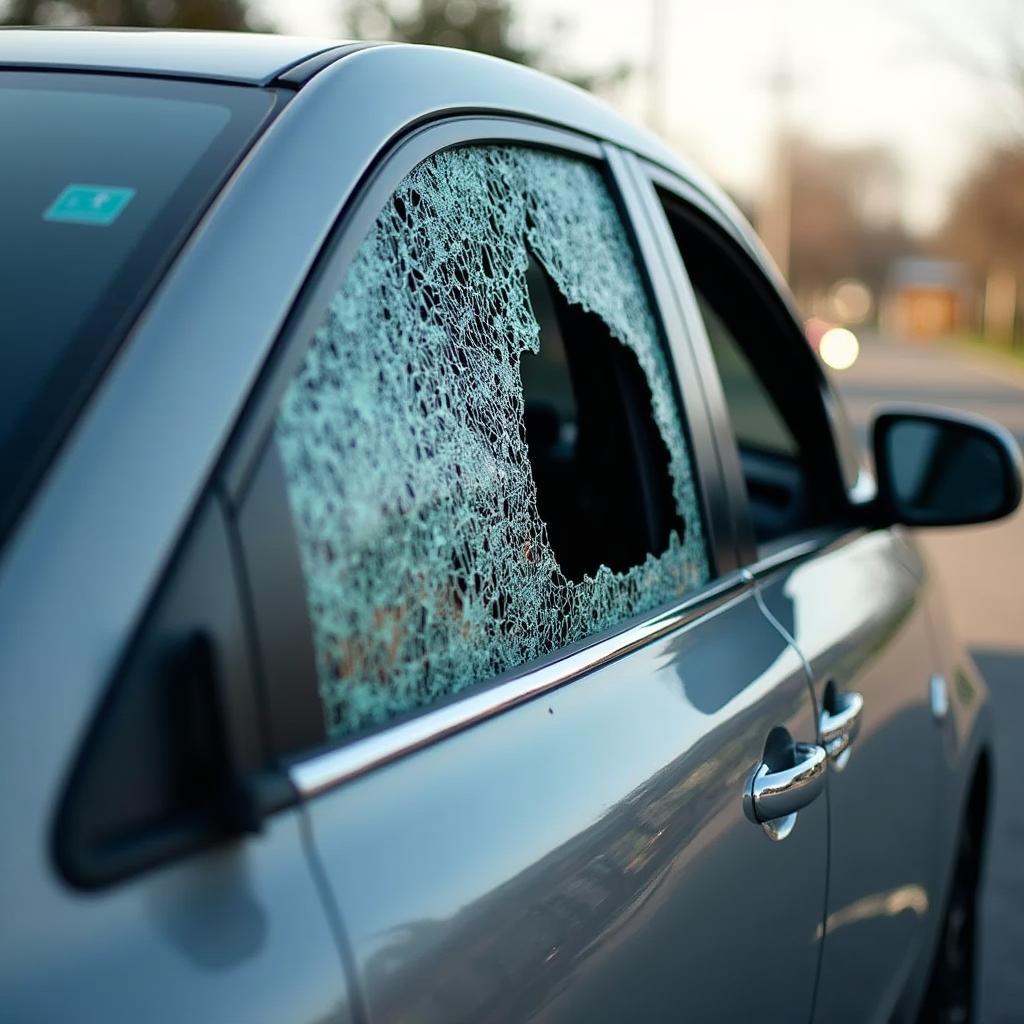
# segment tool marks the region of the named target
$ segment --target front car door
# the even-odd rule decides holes
[[[859,529],[844,493],[843,471],[826,405],[831,396],[796,325],[766,279],[710,209],[700,209],[685,187],[656,172],[657,201],[688,274],[683,289],[692,289],[692,312],[701,321],[694,334],[706,337],[706,385],[727,411],[728,429],[720,434],[728,467],[739,467],[739,496],[753,537],[745,561],[769,613],[795,642],[807,664],[819,715],[819,741],[829,746],[830,872],[824,947],[815,1018],[823,1022],[889,1020],[902,995],[919,992],[930,957],[934,921],[940,913],[940,846],[946,834],[939,803],[944,780],[942,734],[929,710],[929,681],[935,663],[920,560],[900,531]]]
[[[377,1021],[705,1019],[808,1020],[818,965],[827,862],[827,816],[824,796],[764,828],[744,814],[753,771],[817,780],[814,705],[798,651],[764,613],[753,583],[729,562],[730,530],[704,500],[717,472],[700,409],[683,409],[675,376],[685,341],[669,313],[670,355],[599,147],[568,134],[515,123],[460,121],[421,132],[398,149],[348,219],[294,323],[255,445],[233,493],[272,710],[338,911],[370,1019]]]
[[[943,912],[942,843],[949,831],[943,815],[954,813],[942,800],[945,780],[941,730],[928,705],[933,664],[924,583],[903,565],[909,558],[904,541],[890,530],[865,534],[783,567],[756,571],[769,608],[787,622],[810,667],[823,722],[828,722],[857,699],[863,702],[859,730],[848,749],[832,760],[829,788],[831,832],[829,897],[817,1019],[823,1021],[888,1021],[905,993],[919,992],[932,956],[930,939]]]

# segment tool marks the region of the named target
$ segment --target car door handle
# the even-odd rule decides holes
[[[752,775],[744,804],[747,815],[752,821],[762,824],[792,815],[812,802],[822,791],[825,785],[827,754],[823,747],[816,744],[796,743],[793,747],[795,764],[791,767],[773,772],[766,763],[762,762]]]
[[[823,710],[820,719],[821,741],[829,757],[838,768],[844,767],[848,757],[848,749],[859,732],[864,704],[863,697],[858,693],[851,692],[832,697],[832,702],[837,707],[835,711]]]

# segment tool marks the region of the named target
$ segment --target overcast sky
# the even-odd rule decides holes
[[[716,0],[666,0],[667,74],[664,133],[675,147],[739,195],[756,201],[764,174],[774,118],[767,77],[785,61],[795,79],[790,118],[798,129],[836,146],[882,143],[893,149],[902,171],[902,206],[911,225],[925,230],[940,220],[949,191],[985,144],[1005,133],[1009,125],[1006,99],[967,70],[952,54],[965,47],[995,66],[999,19],[1024,0]],[[651,0],[519,0],[521,34],[529,43],[550,39],[553,20],[566,21],[557,61],[569,69],[600,69],[624,60],[644,67],[651,43]],[[340,0],[257,0],[283,32],[337,35]],[[643,76],[637,75],[630,85],[619,89],[608,99],[634,120],[645,121],[649,109]]]

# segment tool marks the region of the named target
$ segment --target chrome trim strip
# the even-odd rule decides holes
[[[758,560],[743,570],[751,579],[762,576],[789,563],[797,561],[822,550],[830,543],[819,538],[811,538],[791,545],[780,551],[775,552]]]
[[[702,616],[713,613],[752,587],[750,582],[737,572],[717,581],[681,603],[619,633],[492,686],[388,728],[379,733],[289,764],[289,779],[302,798],[312,798],[339,785],[563,685],[630,652],[686,626]]]
[[[773,571],[811,556],[840,548],[862,537],[869,531],[865,528],[858,525],[842,531],[825,530],[816,532],[814,536],[798,541],[787,547],[764,557],[743,569],[741,573],[752,580],[766,575]]]

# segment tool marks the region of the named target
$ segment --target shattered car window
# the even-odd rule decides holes
[[[328,732],[337,738],[450,695],[682,595],[705,581],[709,572],[688,450],[652,310],[619,213],[598,169],[580,161],[524,147],[482,146],[448,150],[432,156],[406,177],[365,238],[281,404],[275,433],[298,537]],[[521,356],[540,351],[541,332],[526,281],[530,262],[538,263],[566,302],[600,319],[609,336],[632,353],[649,390],[650,413],[666,452],[674,527],[664,548],[615,571],[606,564],[576,576],[563,572],[540,514],[524,419]]]

